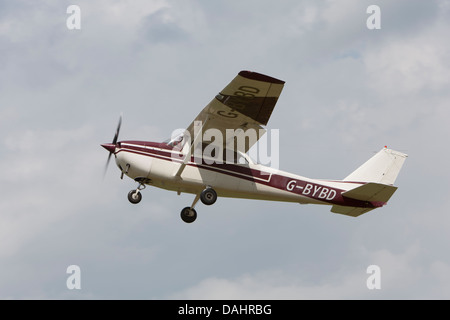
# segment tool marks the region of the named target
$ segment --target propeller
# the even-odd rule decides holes
[[[112,143],[101,144],[102,148],[103,147],[110,152],[109,153],[107,161],[105,166],[104,175],[105,177],[107,170],[112,154],[114,154],[117,144],[117,142],[120,130],[122,119],[122,115],[120,115],[119,121]]]

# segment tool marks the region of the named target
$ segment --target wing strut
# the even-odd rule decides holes
[[[175,177],[181,178],[181,175],[185,168],[191,157],[194,153],[196,149],[196,146],[201,139],[203,133],[203,129],[205,126],[209,118],[208,118],[204,121],[194,121],[194,132],[196,135],[190,147],[187,151],[186,153],[183,161],[176,173]]]

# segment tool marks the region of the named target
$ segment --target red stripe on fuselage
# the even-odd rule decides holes
[[[293,193],[309,198],[322,201],[327,203],[347,206],[362,207],[373,207],[373,204],[369,202],[346,198],[341,195],[345,190],[305,181],[291,177],[272,173],[265,172],[240,165],[227,163],[218,163],[206,164],[203,158],[201,163],[197,163],[192,156],[187,165],[215,172],[250,181]],[[181,153],[172,149],[163,143],[157,143],[138,141],[129,141],[120,143],[120,149],[114,153],[127,152],[155,158],[167,161],[182,163]],[[320,198],[322,187],[337,193],[330,201],[326,197]],[[288,188],[288,183],[295,184],[292,189]],[[305,194],[305,188],[311,188],[307,194]]]

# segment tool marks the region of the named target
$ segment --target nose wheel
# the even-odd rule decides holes
[[[139,182],[139,184],[137,188],[132,190],[128,193],[128,200],[133,204],[138,204],[142,199],[142,195],[140,191],[146,188],[145,184],[143,182]]]
[[[133,188],[128,194],[128,200],[132,203],[134,204],[138,204],[142,199],[142,195],[140,191],[138,190],[134,190]]]

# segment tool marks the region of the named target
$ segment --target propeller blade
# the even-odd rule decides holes
[[[112,143],[101,144],[102,148],[103,147],[110,152],[109,153],[105,167],[103,177],[104,178],[106,174],[109,164],[111,157],[114,152],[116,147],[119,134],[122,121],[122,115],[121,113],[119,120],[118,126],[117,126],[116,130]]]
[[[109,155],[107,159],[107,162],[106,162],[104,171],[103,178],[105,178],[106,174],[109,164],[112,153],[109,153]]]
[[[116,145],[115,144],[117,143],[118,137],[120,130],[122,119],[122,114],[119,119],[119,121],[116,131],[115,135],[113,139],[112,144]]]

